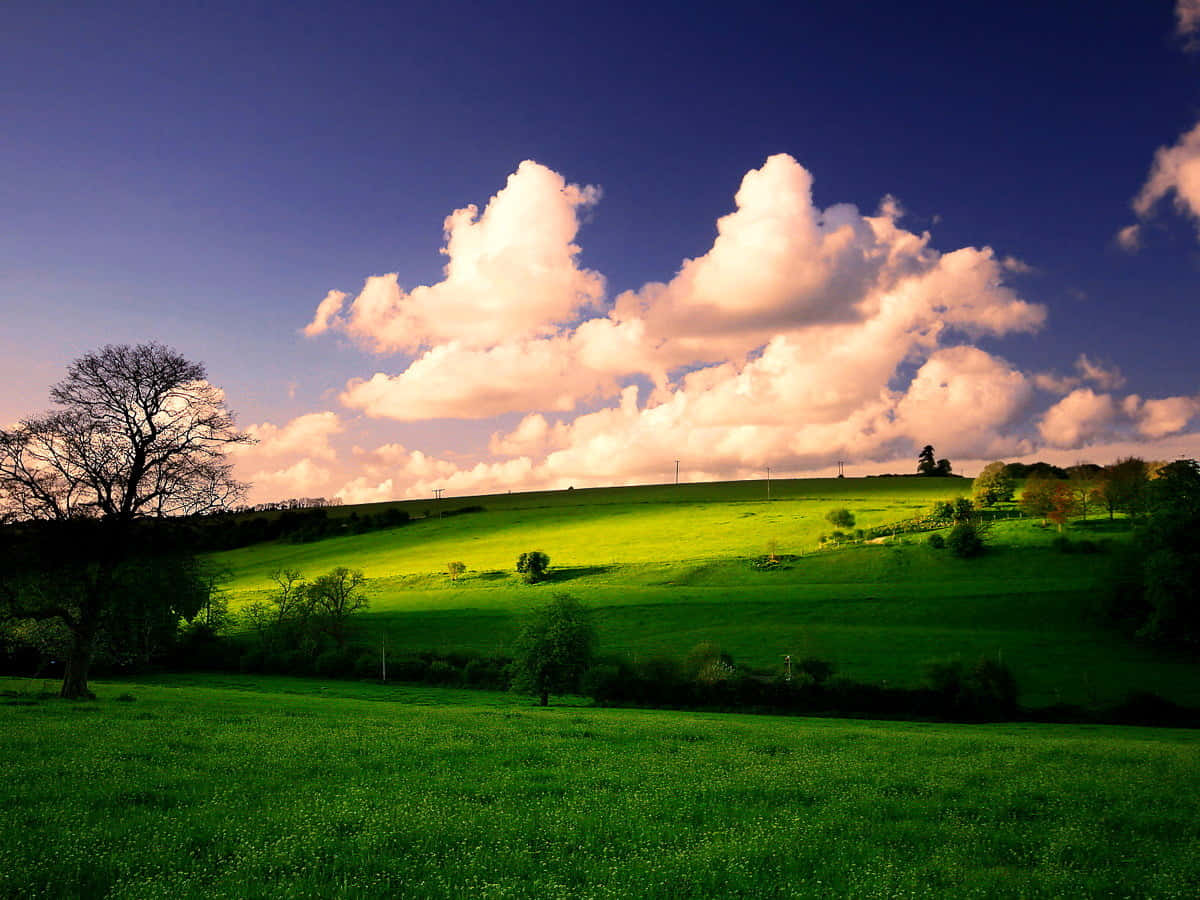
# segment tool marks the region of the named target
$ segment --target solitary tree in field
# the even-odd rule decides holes
[[[844,508],[837,508],[829,511],[826,515],[827,521],[837,528],[853,528],[856,521],[854,515],[848,510]]]
[[[465,564],[460,561],[453,561],[447,564],[448,573],[452,580],[456,581],[466,570]]]
[[[522,553],[517,560],[516,569],[518,573],[522,574],[526,583],[536,583],[544,578],[550,562],[549,556],[543,551],[536,550]]]
[[[590,611],[569,594],[557,594],[549,603],[530,614],[520,632],[514,646],[513,689],[539,697],[540,705],[547,706],[550,694],[576,690],[581,676],[591,663],[596,637]]]
[[[126,575],[138,553],[134,532],[140,520],[225,509],[241,495],[245,486],[235,481],[223,454],[230,446],[252,440],[236,430],[220,390],[206,382],[204,367],[161,345],[111,345],[77,359],[50,394],[58,409],[0,432],[0,517],[24,523],[10,540],[24,547],[19,565],[7,569],[1,603],[12,617],[60,618],[70,631],[71,641],[61,693],[65,697],[89,697],[88,676],[98,634],[107,617],[119,607],[131,587]],[[41,561],[24,551],[36,545]]]

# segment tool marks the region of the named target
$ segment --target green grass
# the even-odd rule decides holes
[[[486,512],[417,520],[401,528],[304,544],[269,543],[213,555],[231,574],[234,606],[265,594],[273,568],[292,567],[311,577],[339,565],[362,569],[370,580],[371,612],[360,619],[360,639],[375,646],[385,638],[392,652],[429,650],[504,653],[510,645],[521,613],[556,590],[567,590],[597,610],[602,653],[682,657],[699,641],[715,641],[740,661],[763,669],[778,665],[783,655],[826,657],[852,679],[914,686],[928,660],[999,655],[1015,669],[1027,704],[1075,703],[1088,706],[1113,705],[1133,689],[1153,690],[1181,703],[1200,706],[1200,682],[1193,662],[1154,654],[1098,625],[1094,612],[1107,575],[1108,555],[1064,555],[1049,546],[1057,533],[1027,520],[1002,521],[993,529],[989,554],[975,560],[960,560],[924,546],[923,537],[817,552],[818,536],[833,530],[823,517],[832,507],[849,507],[861,528],[907,519],[941,499],[970,493],[970,482],[958,479],[822,479],[773,481],[770,504],[762,482],[561,491],[442,501],[448,510],[481,502]],[[525,586],[513,570],[519,552],[541,548],[552,556],[551,580]],[[1067,534],[1119,541],[1129,537],[1123,523],[1092,522],[1070,526]],[[760,571],[751,562],[767,552],[769,541],[788,559],[778,570]],[[455,582],[445,572],[450,560],[464,561],[470,571]],[[437,510],[433,501],[408,501],[409,511]]]
[[[226,677],[145,683],[98,684],[95,704],[0,696],[0,897],[453,897],[1100,896],[1195,897],[1200,886],[1200,825],[1194,806],[1200,786],[1200,732],[1072,726],[959,726],[609,710],[564,706],[541,710],[506,695]],[[0,690],[23,690],[27,683],[3,679]]]

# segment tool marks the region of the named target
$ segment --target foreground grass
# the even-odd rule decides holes
[[[71,703],[10,695],[0,706],[0,896],[219,897],[440,896],[522,897],[901,896],[1196,896],[1200,883],[1200,824],[1194,814],[1200,779],[1200,733],[1074,726],[955,726],[532,707],[513,697],[227,677],[223,683],[100,684],[98,703]],[[21,690],[29,685],[7,679],[0,689]]]

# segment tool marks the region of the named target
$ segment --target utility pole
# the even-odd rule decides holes
[[[767,498],[767,502],[770,502],[770,468],[768,465],[766,468],[766,476]]]
[[[432,490],[435,496],[435,501],[438,511],[438,518],[442,518],[442,511],[440,503],[441,496],[445,488],[437,488]]]
[[[678,486],[679,482],[679,472],[680,460],[676,458],[675,463],[675,485]]]
[[[386,636],[381,637],[381,655],[382,677],[382,681],[386,683],[387,679],[386,658]]]

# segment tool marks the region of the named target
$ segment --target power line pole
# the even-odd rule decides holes
[[[767,498],[767,502],[770,502],[770,468],[768,465],[766,468],[766,476]]]
[[[676,458],[675,463],[675,485],[678,486],[679,482],[679,472],[680,460]]]

